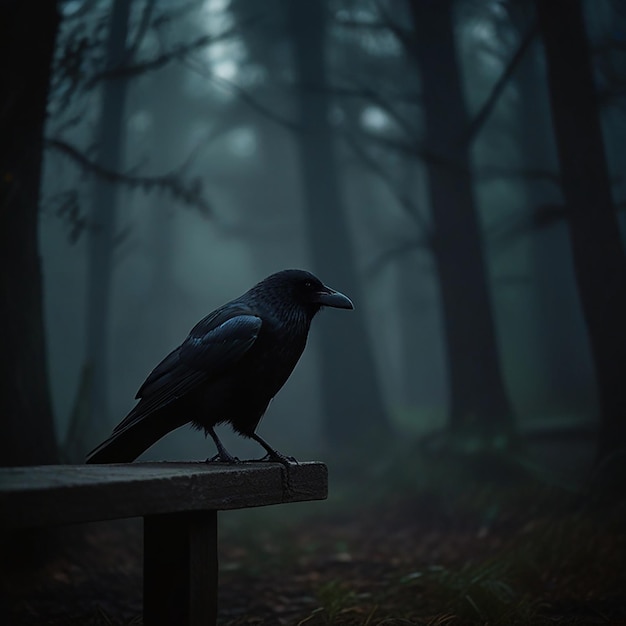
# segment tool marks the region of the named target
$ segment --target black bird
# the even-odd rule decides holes
[[[231,463],[237,460],[228,453],[214,431],[214,425],[229,422],[236,433],[254,439],[264,447],[271,459],[285,462],[287,458],[275,450],[258,435],[255,430],[269,403],[287,380],[304,350],[311,321],[322,307],[353,309],[353,303],[344,295],[327,287],[311,273],[300,270],[285,270],[267,277],[241,296],[222,306],[197,323],[182,344],[168,355],[150,374],[137,393],[138,403],[114,430],[111,436],[88,455],[87,463],[114,463],[131,462],[150,446],[169,432],[189,422],[211,436],[219,452],[214,459]]]

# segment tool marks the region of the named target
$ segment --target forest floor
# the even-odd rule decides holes
[[[417,480],[406,463],[401,476],[384,472],[357,484],[347,482],[337,485],[329,502],[292,505],[221,514],[220,536],[220,624],[231,626],[254,625],[338,625],[577,624],[626,625],[626,502],[585,496],[578,492],[500,473],[470,478],[467,467]],[[52,536],[28,536],[29,555],[13,541],[13,549],[5,553],[0,570],[0,623],[15,626],[42,624],[54,626],[141,624],[141,524],[137,519],[88,525],[56,531]],[[430,462],[411,469],[423,472]]]

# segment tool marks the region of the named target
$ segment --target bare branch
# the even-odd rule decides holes
[[[167,11],[163,11],[162,9],[153,22],[153,26],[157,29],[162,28],[169,23],[175,22],[176,20],[187,16],[195,10],[196,10],[201,3],[199,0],[191,0],[187,2],[183,2],[183,0],[177,0],[176,4],[172,2],[165,3],[161,3],[167,6]]]
[[[146,0],[138,27],[133,42],[128,46],[126,55],[128,59],[136,57],[137,52],[148,30],[154,11],[156,0]]]
[[[68,237],[70,244],[74,244],[79,240],[80,236],[87,227],[87,220],[81,212],[78,190],[74,189],[59,192],[54,195],[45,201],[45,208],[51,207],[55,215],[63,220],[68,229]]]
[[[172,62],[177,61],[181,62],[187,59],[191,53],[214,44],[237,36],[243,27],[257,22],[264,17],[263,12],[253,15],[218,34],[204,35],[189,43],[178,45],[154,58],[130,64],[123,64],[119,67],[106,69],[93,75],[86,84],[86,88],[92,87],[102,80],[110,78],[129,77],[140,75],[150,71],[155,71]],[[129,52],[133,50],[131,45]]]
[[[59,136],[71,128],[79,125],[85,118],[86,113],[88,109],[87,105],[80,108],[76,113],[64,121],[54,128],[53,135]]]
[[[415,45],[411,37],[411,33],[410,31],[399,26],[391,17],[387,10],[383,7],[381,3],[377,2],[376,4],[382,19],[384,27],[390,30],[397,39],[402,45],[407,53],[411,55],[415,55]]]
[[[282,127],[294,132],[298,132],[302,130],[300,125],[293,121],[285,118],[276,113],[253,97],[249,92],[240,86],[233,82],[217,76],[210,72],[207,72],[205,68],[192,63],[187,59],[183,62],[187,67],[220,87],[225,89],[236,95],[239,99],[255,111]]]
[[[384,111],[408,137],[415,140],[416,132],[416,128],[401,116],[389,101],[384,98],[381,93],[358,81],[353,81],[361,92],[364,98],[369,100],[374,104]]]
[[[269,108],[262,104],[247,91],[233,82],[214,76],[210,79],[220,86],[225,87],[237,95],[237,97],[254,110],[272,121],[289,130],[299,132],[302,130],[302,126],[291,120],[289,120],[275,113]]]
[[[232,35],[234,29],[230,29],[226,32],[215,36],[209,35],[205,35],[198,38],[193,42],[176,46],[174,48],[151,59],[131,64],[127,64],[110,69],[104,70],[93,75],[86,84],[86,89],[91,88],[101,81],[112,78],[127,78],[139,75],[159,69],[172,62],[177,61],[181,61],[192,52],[199,49],[214,43],[219,40]]]
[[[75,10],[70,13],[63,14],[63,18],[64,22],[67,22],[80,19],[89,14],[93,11],[94,7],[97,3],[97,0],[88,0],[81,5]]]
[[[382,136],[367,132],[363,132],[364,135],[373,142],[389,150],[396,151],[410,158],[427,162],[431,165],[435,166],[457,175],[469,175],[469,170],[445,158],[440,154],[432,150],[426,148],[415,140],[411,142],[396,138]]]
[[[138,188],[147,193],[158,191],[164,191],[169,193],[175,198],[186,204],[197,208],[206,216],[211,216],[213,212],[210,205],[202,193],[201,179],[196,179],[185,183],[181,178],[180,171],[176,171],[160,176],[141,176],[125,174],[111,170],[101,166],[83,154],[79,149],[64,141],[48,137],[45,141],[45,147],[56,150],[69,157],[86,171],[102,179],[115,183],[122,184],[134,189]]]
[[[469,144],[475,139],[478,133],[494,109],[496,104],[506,85],[516,70],[533,40],[538,32],[536,19],[531,24],[505,69],[492,88],[491,92],[474,118],[469,124],[465,140]]]

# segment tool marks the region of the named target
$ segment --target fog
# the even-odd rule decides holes
[[[197,320],[272,272],[293,266],[320,272],[313,262],[303,192],[297,101],[299,90],[328,99],[336,175],[350,240],[340,242],[354,259],[362,296],[354,303],[366,322],[388,420],[396,432],[422,435],[445,427],[450,405],[438,278],[432,252],[434,225],[428,198],[428,156],[424,149],[424,114],[416,65],[372,2],[333,2],[322,50],[326,70],[325,85],[302,85],[290,51],[290,23],[281,4],[212,1],[177,4],[132,2],[127,20],[126,67],[110,69],[122,98],[122,114],[117,126],[103,107],[111,10],[110,2],[65,2],[56,52],[46,136],[59,144],[46,151],[40,231],[49,368],[57,436],[64,442],[70,417],[81,399],[81,373],[87,361],[105,376],[95,420],[82,430],[82,452],[102,438],[132,408],[134,394],[150,370],[183,339]],[[561,202],[555,149],[552,141],[544,63],[536,36],[498,95],[471,143],[472,184],[482,236],[502,375],[518,428],[567,423],[593,423],[597,418],[597,399],[589,347],[577,292],[565,220],[555,219],[536,225],[541,208]],[[459,2],[455,25],[468,116],[478,118],[524,37],[524,10],[513,4]],[[280,448],[305,458],[334,448],[320,427],[319,327],[315,322],[307,351],[292,376],[269,408],[260,430]],[[199,434],[183,428],[148,451],[146,458],[198,459],[212,451]],[[607,142],[624,135],[623,103],[609,101],[603,109]],[[598,41],[607,34],[609,7],[596,2],[588,22]],[[97,139],[115,134],[120,145],[115,163],[103,163]],[[105,335],[106,354],[88,354],[89,333]],[[97,327],[89,320],[89,298],[99,298],[104,320]],[[94,261],[89,252],[106,236],[111,257]],[[107,194],[106,228],[91,207],[102,194]],[[617,175],[623,143],[607,153]],[[393,17],[402,28],[409,28],[410,14],[400,10]],[[337,284],[332,272],[321,280],[349,294],[350,285]],[[115,182],[103,180],[97,168],[120,174]],[[344,387],[348,404],[361,390]],[[359,414],[343,417],[358,429]],[[255,453],[237,440],[242,456]],[[545,99],[529,112],[529,99]],[[462,302],[455,311],[463,319]]]

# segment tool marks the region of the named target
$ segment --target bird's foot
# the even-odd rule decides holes
[[[236,464],[241,463],[240,459],[231,455],[227,452],[223,452],[219,453],[212,457],[206,459],[205,463],[217,463]]]
[[[288,456],[274,450],[274,453],[268,453],[263,457],[259,459],[255,460],[255,462],[276,462],[280,463],[284,465],[295,464],[299,464],[296,458],[292,456]]]

